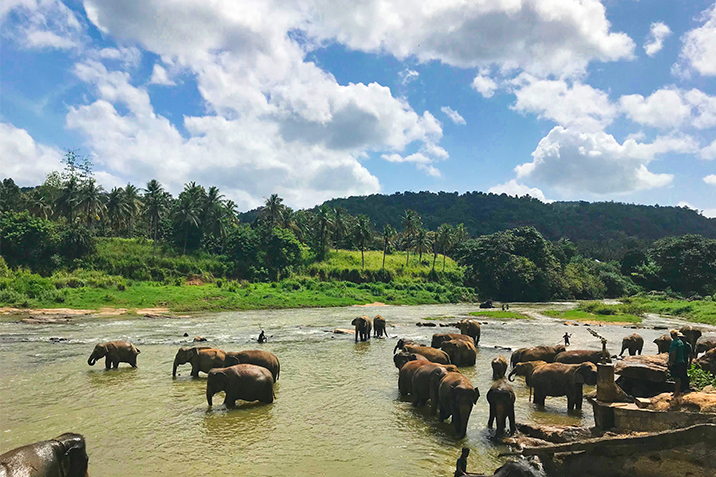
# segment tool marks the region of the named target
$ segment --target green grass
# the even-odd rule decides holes
[[[574,321],[590,321],[613,322],[639,323],[642,321],[641,317],[630,314],[598,314],[580,310],[570,310],[564,311],[552,310],[548,310],[541,313],[556,318]]]
[[[532,318],[524,314],[512,311],[503,311],[497,310],[495,311],[478,311],[469,313],[470,316],[491,318],[503,320],[508,319],[526,319],[528,320]]]
[[[656,296],[639,296],[621,299],[622,301],[637,305],[642,308],[647,312],[664,315],[669,315],[683,318],[689,321],[713,325],[716,325],[716,302],[712,300],[692,301],[680,300],[658,295]]]
[[[423,318],[424,320],[435,321],[439,321],[450,320],[455,319],[455,316],[441,316],[439,317],[427,317]]]

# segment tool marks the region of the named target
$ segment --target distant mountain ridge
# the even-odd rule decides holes
[[[590,241],[621,240],[627,237],[645,241],[652,241],[668,236],[697,234],[716,239],[716,219],[709,219],[686,207],[638,205],[612,202],[561,202],[545,203],[530,197],[516,197],[478,192],[469,192],[462,194],[446,192],[405,192],[388,195],[378,194],[327,200],[324,204],[332,208],[342,207],[351,215],[366,214],[379,230],[387,223],[401,230],[401,218],[407,208],[414,210],[421,216],[423,224],[428,230],[434,230],[444,223],[455,225],[463,223],[471,235],[485,235],[522,226],[533,226],[550,241],[565,237],[575,242]],[[257,215],[257,209],[240,215],[242,221],[253,221]]]

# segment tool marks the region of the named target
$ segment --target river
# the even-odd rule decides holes
[[[491,384],[490,360],[501,354],[508,358],[511,352],[493,348],[497,345],[514,348],[542,344],[557,344],[566,330],[573,334],[571,349],[600,349],[600,343],[582,326],[569,327],[550,319],[500,321],[485,318],[476,367],[460,369],[483,393],[471,416],[466,439],[457,442],[450,427],[399,396],[392,354],[396,339],[375,339],[354,345],[353,336],[331,333],[336,328],[349,328],[354,316],[382,314],[389,322],[389,335],[417,339],[428,343],[433,332],[454,332],[449,328],[416,327],[415,323],[425,317],[455,316],[454,321],[477,309],[475,305],[447,305],[304,309],[217,313],[177,319],[111,318],[79,317],[72,324],[34,325],[17,323],[8,317],[0,318],[0,454],[15,447],[72,431],[85,435],[90,459],[90,475],[109,477],[182,475],[308,476],[325,475],[358,476],[451,475],[462,446],[470,447],[469,470],[491,473],[504,460],[497,455],[505,448],[490,440],[486,394]],[[223,393],[215,397],[212,409],[205,402],[205,375],[192,380],[189,365],[180,366],[177,379],[170,377],[175,351],[196,335],[207,337],[210,344],[228,351],[259,348],[275,353],[281,361],[281,376],[275,388],[276,400],[271,406],[246,403],[229,412],[223,405]],[[548,398],[546,409],[537,411],[528,401],[528,391],[520,377],[514,385],[517,396],[516,413],[518,422],[594,425],[591,407],[586,401],[581,414],[567,415],[565,398]],[[128,339],[141,349],[136,370],[123,363],[117,371],[104,371],[103,359],[91,368],[86,362],[95,342]],[[619,353],[621,338],[635,331],[623,326],[601,326],[596,329],[609,340],[611,353]],[[644,328],[645,353],[654,354],[657,348],[651,341],[665,331]],[[262,326],[270,340],[261,346],[254,342]],[[513,305],[514,311],[537,311],[545,306]],[[649,326],[666,322],[653,316],[643,323]],[[63,338],[67,341],[53,342],[50,338]]]

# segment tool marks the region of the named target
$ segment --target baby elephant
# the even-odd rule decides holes
[[[235,407],[235,402],[239,399],[247,401],[259,401],[265,403],[272,403],[274,399],[273,386],[274,382],[270,371],[263,367],[251,364],[240,364],[224,368],[215,368],[210,370],[208,374],[206,393],[208,405],[212,406],[213,395],[221,391],[225,391],[225,404],[227,408]]]
[[[0,476],[6,477],[87,477],[88,459],[84,438],[81,434],[66,433],[53,439],[39,442],[14,449],[0,455]]]
[[[640,335],[634,333],[622,339],[622,348],[619,356],[623,355],[624,351],[628,350],[630,356],[633,356],[637,354],[641,355],[643,347],[644,341]]]
[[[132,367],[136,368],[137,355],[141,352],[134,345],[126,341],[109,341],[111,342],[101,343],[96,345],[92,353],[88,359],[88,365],[93,366],[100,358],[105,357],[105,366],[108,371],[113,366],[116,370],[121,362],[129,363]]]
[[[280,373],[280,363],[278,359],[274,354],[267,351],[259,350],[246,350],[238,352],[226,352],[225,364],[227,367],[236,364],[252,364],[263,367],[269,370],[273,376],[274,382],[278,380]]]
[[[498,380],[504,377],[508,366],[508,363],[506,358],[502,356],[498,356],[492,360],[491,365],[493,373],[491,378],[494,380]]]

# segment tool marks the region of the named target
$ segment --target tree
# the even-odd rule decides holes
[[[443,254],[443,273],[445,270],[446,255],[453,246],[455,235],[455,230],[450,224],[442,224],[438,229],[436,233],[435,240],[436,252]],[[434,268],[434,262],[433,264],[433,270]]]
[[[364,253],[366,242],[368,242],[372,239],[373,231],[372,225],[369,218],[365,215],[359,215],[354,231],[354,235],[356,242],[361,250],[362,268],[364,268],[365,264],[364,257]]]
[[[416,252],[419,254],[419,263],[422,264],[422,254],[430,252],[432,243],[432,238],[429,232],[422,227],[419,228],[414,237],[414,244]]]
[[[114,187],[108,195],[106,205],[106,214],[112,233],[119,234],[124,218],[126,215],[126,203],[123,196],[124,192],[123,188]]]
[[[153,255],[155,252],[158,236],[159,226],[161,220],[167,209],[169,201],[169,194],[164,191],[163,187],[155,178],[148,182],[144,191],[143,203],[145,215],[149,218],[150,228],[150,235],[153,239]]]
[[[71,175],[63,183],[55,204],[55,210],[57,214],[66,218],[69,223],[73,223],[78,209],[78,205],[80,201],[80,191],[81,185],[78,179],[75,175]]]
[[[334,219],[332,215],[331,210],[328,206],[324,205],[318,209],[315,215],[316,226],[315,229],[318,236],[317,239],[318,244],[317,257],[319,260],[323,260],[326,255],[327,249],[329,246],[329,239]]]
[[[403,227],[403,235],[406,241],[406,266],[408,265],[410,248],[413,244],[414,237],[422,225],[419,215],[415,211],[408,209],[405,212],[401,220]]]
[[[202,206],[202,227],[204,231],[216,238],[225,238],[225,218],[227,214],[222,195],[217,187],[211,186],[204,199]]]
[[[84,183],[79,192],[78,203],[78,208],[84,215],[86,222],[88,228],[93,228],[95,223],[99,221],[104,214],[105,208],[103,197],[103,190],[102,186],[97,185],[95,180],[90,177]]]
[[[25,199],[24,195],[20,189],[11,178],[5,178],[0,184],[0,212],[18,212],[25,208]]]
[[[334,219],[333,218],[334,225],[333,229],[334,231],[333,236],[335,244],[342,244],[348,232],[350,225],[349,218],[344,208],[339,207],[332,210]]]
[[[180,194],[174,206],[173,217],[178,226],[184,231],[183,249],[183,253],[185,256],[186,252],[189,230],[192,227],[199,227],[199,215],[200,211],[198,205],[192,196],[185,191]]]
[[[283,199],[274,193],[269,196],[265,201],[264,211],[264,215],[268,221],[271,228],[272,228],[281,221],[282,216],[284,207],[282,203]]]
[[[397,232],[390,224],[386,224],[383,229],[381,234],[383,241],[383,255],[382,268],[385,269],[385,261],[387,252],[391,245],[393,240],[397,233]]]
[[[142,208],[142,202],[140,197],[139,190],[136,186],[128,183],[125,187],[123,197],[126,205],[125,208],[126,214],[125,218],[128,230],[129,237],[133,236],[135,220],[141,212]]]

